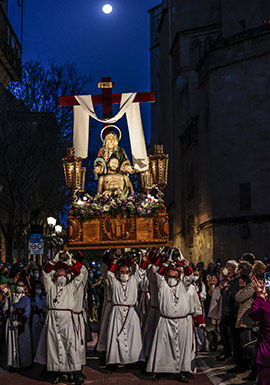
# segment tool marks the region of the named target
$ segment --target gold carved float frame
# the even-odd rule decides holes
[[[131,216],[126,218],[121,216],[113,217],[110,215],[106,214],[99,217],[87,220],[81,220],[80,216],[69,215],[68,222],[68,242],[67,249],[92,249],[120,247],[144,247],[169,245],[169,225],[167,213],[163,213],[148,217]]]

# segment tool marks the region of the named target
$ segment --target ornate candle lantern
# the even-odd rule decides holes
[[[150,194],[148,193],[154,188],[153,183],[153,179],[151,171],[151,170],[150,166],[146,171],[143,171],[139,173],[140,177],[141,186],[143,190],[146,194]],[[149,157],[148,158],[149,160]]]
[[[155,187],[159,190],[163,190],[167,185],[168,171],[168,154],[164,154],[163,151],[163,145],[155,145],[154,150],[154,154],[149,156],[151,173],[153,178],[153,183]]]
[[[69,190],[73,193],[73,199],[77,201],[77,192],[84,192],[85,180],[86,168],[82,166],[82,157],[76,157],[74,152],[74,148],[67,148],[67,156],[62,159],[65,178],[66,185]]]
[[[155,145],[154,150],[154,154],[149,156],[149,169],[146,171],[140,173],[141,186],[146,193],[148,193],[155,187],[158,191],[158,195],[159,199],[162,199],[163,194],[161,191],[167,186],[168,172],[168,154],[163,154],[163,145]]]

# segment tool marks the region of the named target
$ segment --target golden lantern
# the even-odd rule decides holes
[[[163,145],[155,145],[154,150],[154,154],[149,156],[150,163],[149,164],[151,171],[151,172],[153,179],[153,183],[154,187],[160,190],[164,189],[167,185],[168,173],[168,154],[164,154],[163,151]]]
[[[167,186],[168,176],[168,154],[163,154],[163,145],[155,145],[154,150],[154,154],[149,156],[149,169],[146,171],[140,173],[140,177],[142,189],[147,193],[155,187],[158,191],[158,197],[161,199],[163,195],[161,191]]]
[[[66,185],[69,190],[73,193],[73,199],[77,199],[76,193],[80,192],[84,192],[85,180],[86,168],[82,166],[82,157],[76,157],[74,148],[67,148],[67,156],[62,159],[63,166]]]
[[[153,178],[152,176],[150,167],[145,171],[143,171],[139,173],[140,177],[141,186],[144,192],[146,192],[146,194],[150,194],[148,193],[154,188],[153,183]]]

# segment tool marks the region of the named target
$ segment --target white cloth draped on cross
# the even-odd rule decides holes
[[[133,103],[137,93],[122,93],[119,111],[114,117],[106,119],[100,119],[96,115],[91,95],[74,96],[80,105],[74,106],[74,120],[73,141],[73,145],[75,149],[75,155],[84,158],[88,157],[89,127],[89,116],[98,121],[104,123],[113,124],[126,114],[133,162],[134,169],[137,171],[144,171],[148,169],[148,160],[143,129],[139,103]]]

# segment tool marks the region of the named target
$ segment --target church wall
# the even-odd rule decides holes
[[[164,150],[170,154],[169,184],[165,191],[166,204],[169,212],[171,237],[174,242],[192,262],[202,260],[207,263],[216,258],[236,258],[244,252],[250,250],[262,257],[269,249],[269,227],[270,201],[268,197],[270,175],[268,122],[270,117],[269,100],[269,25],[263,24],[261,15],[268,13],[268,5],[262,0],[253,4],[256,9],[253,22],[246,14],[251,8],[241,12],[246,18],[247,30],[239,29],[238,16],[243,8],[243,2],[230,2],[230,8],[225,1],[185,1],[167,0],[168,10],[163,13],[160,31],[160,108],[159,115],[152,118],[160,121],[159,130],[152,126],[153,136],[164,144]],[[157,68],[158,57],[154,56],[154,68]],[[249,29],[259,27],[255,30]]]
[[[257,258],[262,259],[267,255],[269,257],[270,241],[270,220],[266,221],[261,221],[257,223],[252,222],[248,223],[229,223],[226,225],[214,225],[214,245],[213,252],[214,260],[219,258],[224,262],[229,259],[237,259],[245,252],[251,252],[255,254]]]
[[[168,1],[172,14],[172,28],[173,40],[178,32],[181,31],[194,29],[213,24],[220,23],[221,21],[221,0],[200,0],[198,3],[198,0],[172,0]]]
[[[211,203],[213,208],[212,219],[214,223],[214,247],[213,251],[214,259],[238,258],[243,252],[252,251],[262,259],[269,251],[269,235],[270,201],[268,192],[270,187],[270,175],[269,132],[268,124],[270,117],[270,111],[268,107],[270,102],[270,85],[267,74],[270,68],[270,56],[267,51],[267,43],[269,34],[264,34],[223,46],[216,52],[211,52],[208,57],[208,73],[202,68],[203,80],[200,84],[200,93],[207,87],[209,94],[209,98],[201,98],[201,105],[200,122],[204,111],[210,111],[208,122],[209,130],[209,148],[211,152]],[[221,53],[225,60],[220,61]]]
[[[270,68],[270,53],[259,57],[248,57],[236,63],[228,64],[223,67],[211,70],[209,74],[209,108],[211,112],[209,123],[211,135],[212,171],[213,178],[212,185],[213,214],[213,218],[249,215],[263,215],[270,212],[270,202],[268,193],[270,186],[270,154],[268,150],[270,134],[268,124],[270,117],[270,84],[268,80],[268,75]],[[228,50],[232,51],[230,56],[234,56],[234,50],[239,52],[239,44],[225,48],[223,52],[226,56]],[[245,199],[245,195],[250,195],[250,205],[241,208],[240,199]],[[241,185],[250,183],[250,194],[248,193],[249,187]],[[240,190],[246,187],[246,192]]]
[[[263,25],[265,21],[270,19],[270,2],[267,0],[236,0],[221,0],[222,6],[222,28],[223,36],[229,36],[235,34],[240,33],[246,30],[255,28]]]
[[[160,110],[160,35],[158,29],[159,24],[162,10],[160,5],[149,11],[150,17],[150,33],[151,39],[150,46],[151,68],[151,91],[155,93],[155,102],[151,106],[151,126],[154,128],[152,129],[151,144],[153,145],[158,143],[159,132]]]

